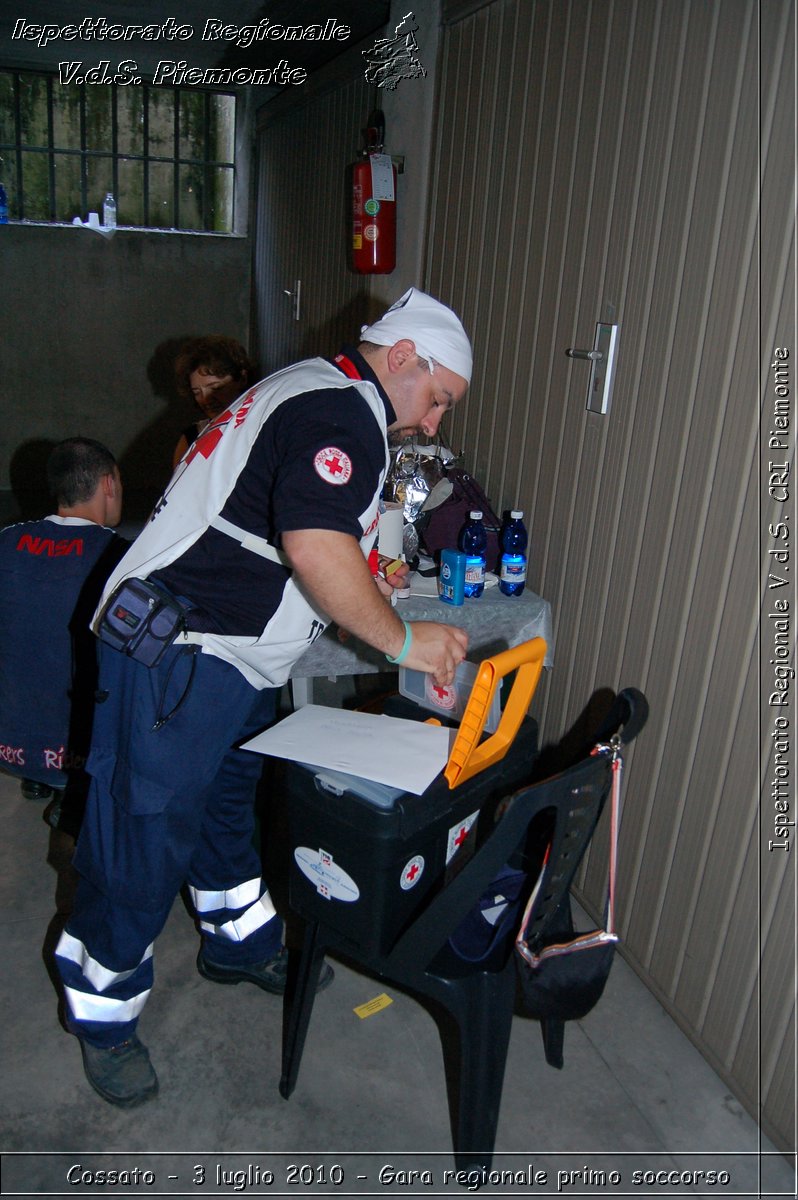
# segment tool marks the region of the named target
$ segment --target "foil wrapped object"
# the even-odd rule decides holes
[[[444,501],[452,490],[447,478],[446,467],[456,459],[451,450],[439,444],[423,445],[407,438],[392,454],[392,459],[383,489],[383,498],[387,503],[401,506],[403,518],[403,549],[405,560],[412,563],[420,549],[420,534],[429,519],[428,509]]]
[[[408,439],[397,449],[387,475],[383,491],[384,500],[402,505],[405,522],[412,524],[418,519],[425,502],[433,488],[444,476],[444,460],[440,447],[421,447]]]

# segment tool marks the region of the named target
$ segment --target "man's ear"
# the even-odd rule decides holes
[[[410,339],[401,339],[388,348],[387,359],[388,368],[393,373],[403,368],[408,361],[410,361],[416,357],[416,352],[415,343]]]
[[[121,478],[116,471],[102,476],[101,481],[102,494],[104,499],[109,502],[113,502],[120,495],[121,489]]]

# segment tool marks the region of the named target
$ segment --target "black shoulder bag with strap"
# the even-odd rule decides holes
[[[545,861],[536,885],[529,898],[516,942],[516,963],[522,997],[521,1002],[524,1015],[543,1021],[548,1019],[577,1020],[587,1015],[602,995],[612,964],[618,936],[615,932],[615,891],[622,766],[619,738],[614,737],[610,744],[598,744],[592,753],[612,755],[612,772],[608,891],[605,916],[605,928],[577,934],[574,928],[569,894],[565,896],[542,942],[529,945],[527,927],[546,873]]]

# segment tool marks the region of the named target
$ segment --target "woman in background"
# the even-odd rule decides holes
[[[176,387],[180,397],[193,398],[204,416],[183,431],[175,449],[173,467],[177,464],[204,427],[236,399],[254,379],[253,367],[243,346],[233,339],[218,335],[210,335],[188,341],[179,354],[175,364]]]

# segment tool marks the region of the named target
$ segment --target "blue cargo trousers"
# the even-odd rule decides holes
[[[240,743],[272,722],[275,713],[277,690],[254,688],[235,667],[192,646],[172,646],[157,666],[149,668],[101,644],[99,690],[88,770],[91,782],[85,817],[73,862],[80,876],[72,912],[56,948],[56,961],[64,987],[69,1027],[81,1038],[99,1047],[115,1046],[131,1036],[153,985],[153,945],[182,886],[187,885],[208,959],[224,965],[261,962],[278,951],[283,929],[261,877],[260,857],[253,844],[256,790],[263,766],[262,756],[239,748]]]

